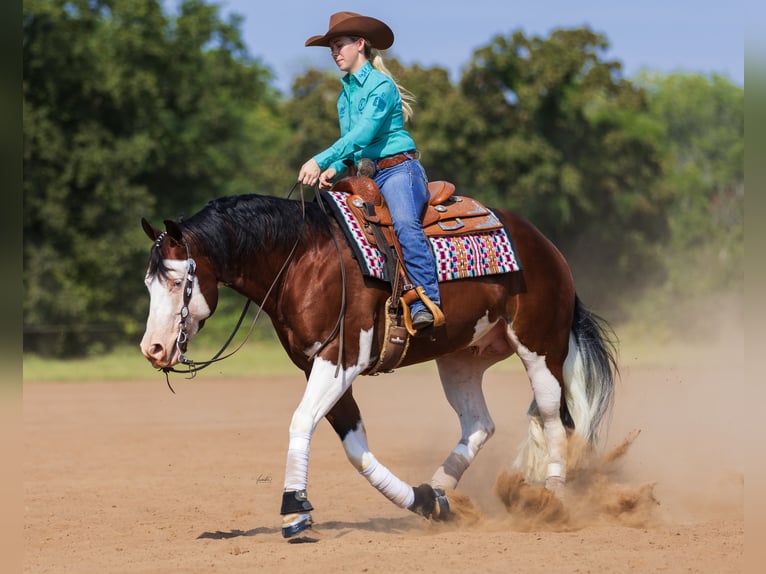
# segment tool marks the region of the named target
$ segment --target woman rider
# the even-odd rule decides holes
[[[342,85],[337,102],[341,137],[335,143],[306,162],[299,171],[298,180],[307,186],[318,184],[325,190],[347,169],[344,160],[353,160],[355,165],[363,158],[369,158],[376,167],[374,179],[387,203],[402,250],[407,275],[421,297],[440,307],[440,297],[433,253],[422,229],[421,218],[429,198],[426,174],[419,160],[414,141],[403,125],[412,114],[410,94],[396,83],[385,66],[378,51],[387,49],[393,44],[394,34],[386,24],[377,19],[350,12],[338,12],[331,16],[327,33],[309,38],[304,45],[329,47],[336,65],[347,74],[341,79]],[[420,298],[410,305],[413,329],[420,331],[434,324],[434,315]],[[444,320],[437,308],[437,324]]]

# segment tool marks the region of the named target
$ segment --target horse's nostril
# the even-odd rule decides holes
[[[158,359],[163,357],[164,351],[164,347],[158,343],[154,343],[150,348],[148,354],[151,358]]]

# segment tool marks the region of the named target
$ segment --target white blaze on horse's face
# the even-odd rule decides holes
[[[145,282],[150,294],[150,309],[145,333],[140,345],[142,352],[155,368],[170,367],[178,363],[179,351],[176,346],[181,318],[181,311],[184,304],[183,295],[186,280],[187,264],[185,260],[166,259],[163,263],[168,272],[164,277],[159,273],[147,274]],[[200,322],[211,316],[211,310],[200,290],[197,278],[194,275],[192,295],[188,305],[189,312],[186,320],[187,342],[199,331]]]

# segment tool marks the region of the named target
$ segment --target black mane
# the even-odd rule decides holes
[[[238,258],[261,251],[268,253],[274,250],[291,249],[299,238],[319,239],[329,235],[329,218],[316,202],[304,202],[254,194],[227,196],[212,200],[201,210],[187,219],[176,221],[193,253],[203,252],[209,254]],[[147,274],[165,277],[168,271],[163,262],[159,239],[152,250]]]

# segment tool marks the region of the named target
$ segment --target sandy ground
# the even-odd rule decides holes
[[[498,431],[463,478],[458,491],[470,498],[475,510],[455,523],[432,523],[390,504],[352,469],[328,423],[322,422],[312,444],[309,491],[316,526],[293,543],[281,538],[279,513],[289,419],[302,391],[302,376],[247,380],[223,380],[201,374],[196,380],[174,379],[175,396],[148,367],[144,380],[120,383],[55,384],[27,383],[24,389],[24,571],[32,573],[373,572],[518,572],[530,573],[646,572],[740,572],[743,567],[744,527],[743,511],[744,467],[738,395],[744,374],[735,368],[711,365],[710,354],[682,367],[637,367],[629,354],[622,357],[622,373],[606,446],[615,447],[636,428],[642,431],[626,455],[604,472],[583,477],[572,485],[561,512],[550,513],[532,498],[509,513],[495,492],[496,479],[507,471],[526,430],[526,409],[532,394],[522,373],[489,371],[484,386]],[[422,368],[360,379],[354,387],[377,458],[412,485],[427,481],[460,436],[457,420],[444,399],[435,369]]]

